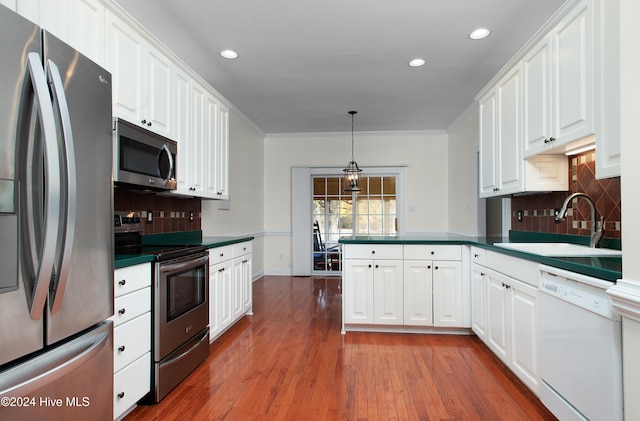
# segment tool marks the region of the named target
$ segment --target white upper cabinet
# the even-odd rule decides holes
[[[106,8],[100,0],[66,0],[68,7],[66,31],[66,42],[101,66],[106,66]]]
[[[166,55],[146,40],[144,36],[128,23],[109,10],[106,17],[107,37],[107,55],[106,66],[113,76],[113,110],[115,115],[147,129],[168,137],[173,137],[172,126],[172,111],[171,104],[173,64]]]
[[[523,190],[523,163],[521,145],[521,114],[520,110],[521,98],[521,74],[519,66],[516,66],[499,82],[496,89],[497,101],[497,123],[498,169],[498,193],[503,194],[517,193]]]
[[[480,126],[480,167],[479,172],[480,184],[480,197],[490,197],[496,194],[498,185],[497,176],[498,167],[496,163],[497,156],[496,131],[495,125],[496,121],[496,98],[495,91],[490,91],[486,96],[480,99],[479,104]]]
[[[586,137],[594,133],[594,102],[593,9],[590,0],[578,2],[543,39],[538,42],[522,59],[523,75],[523,96],[524,156],[527,157],[542,153],[564,153],[567,144]]]

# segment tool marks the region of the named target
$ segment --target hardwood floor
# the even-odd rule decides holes
[[[527,388],[474,336],[362,333],[349,332],[341,336],[341,301],[340,278],[265,276],[254,283],[254,315],[245,317],[212,344],[209,358],[159,404],[154,406],[140,406],[127,417],[125,421],[172,420],[411,420],[555,420],[553,416]]]

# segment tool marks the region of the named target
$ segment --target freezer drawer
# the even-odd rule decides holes
[[[113,421],[113,415],[113,323],[107,320],[94,329],[70,341],[0,373],[0,396],[2,403],[0,415],[2,419],[63,421],[73,419],[90,419],[94,421]]]

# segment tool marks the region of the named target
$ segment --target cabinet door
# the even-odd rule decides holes
[[[487,292],[487,284],[486,269],[476,265],[473,265],[472,269],[471,284],[471,317],[472,329],[480,339],[486,342],[487,332],[486,334],[487,300],[486,296]]]
[[[382,324],[403,325],[403,302],[404,298],[403,289],[403,280],[402,273],[403,265],[401,260],[376,260],[374,263],[374,280],[373,284],[374,290],[374,324]]]
[[[373,310],[374,308],[373,267],[373,261],[369,260],[353,260],[349,259],[344,261],[343,273],[344,303],[344,323],[351,324],[372,324],[374,320]]]
[[[229,200],[229,108],[220,102],[218,109],[218,133],[216,137],[216,152],[215,156],[216,178],[216,189],[215,194],[218,199]]]
[[[562,145],[594,133],[593,114],[594,103],[593,98],[594,85],[593,66],[593,35],[592,8],[589,1],[583,0],[571,10],[551,32],[554,82],[553,131],[555,137],[554,146]]]
[[[432,282],[432,261],[404,261],[404,325],[411,326],[433,326]]]
[[[516,374],[535,394],[538,390],[539,378],[537,364],[538,347],[537,308],[536,304],[538,289],[512,279],[509,283],[510,287],[508,291],[510,307],[510,314],[511,330],[510,335],[511,341],[509,366]]]
[[[507,324],[508,316],[508,304],[506,300],[505,287],[505,277],[490,270],[488,273],[488,297],[487,344],[489,347],[505,364],[509,364],[508,357],[508,328]]]
[[[222,273],[220,270],[222,265],[218,264],[219,265],[210,265],[209,270],[209,324],[210,330],[209,337],[212,342],[221,332],[221,323],[220,319],[221,313],[220,309],[221,301],[221,282]]]
[[[189,139],[189,164],[187,178],[190,192],[194,195],[202,197],[204,194],[204,183],[203,174],[205,162],[204,148],[205,144],[206,116],[206,99],[207,95],[205,89],[198,84],[192,81],[191,98],[191,130],[191,135]]]
[[[242,293],[243,301],[243,312],[248,314],[252,314],[252,254],[248,254],[242,257],[242,277],[243,295]]]
[[[233,277],[232,262],[230,259],[219,264],[218,272],[220,298],[218,302],[219,306],[219,313],[221,329],[224,330],[233,323]]]
[[[144,64],[144,54],[145,42],[142,36],[112,12],[107,11],[106,20],[107,47],[106,62],[107,70],[112,73],[113,114],[141,126],[143,118],[144,84],[142,78],[145,71]]]
[[[461,262],[447,261],[433,261],[433,320],[434,326],[445,327],[461,327],[463,324],[463,304],[462,277]]]
[[[522,100],[523,108],[523,121],[524,155],[526,157],[545,149],[551,136],[551,66],[550,62],[551,56],[549,37],[545,37],[542,41],[535,46],[522,60],[523,84]]]
[[[151,45],[147,43],[146,60],[146,96],[144,117],[148,129],[167,137],[173,138],[174,134],[172,128],[172,105],[173,103],[172,98],[173,64],[165,54]]]
[[[174,120],[173,124],[175,140],[178,148],[177,158],[176,173],[177,187],[176,194],[189,194],[189,188],[188,179],[192,142],[190,135],[192,131],[191,124],[191,79],[182,69],[176,68],[174,74],[173,93],[173,112]]]
[[[106,9],[103,3],[99,0],[67,0],[68,4],[66,35],[66,42],[101,66],[106,66]]]
[[[520,124],[521,118],[521,77],[520,66],[516,65],[498,84],[496,88],[497,102],[497,132],[498,162],[498,183],[499,195],[524,191],[523,180],[523,159],[521,145],[521,128]]]
[[[233,274],[232,279],[233,285],[233,293],[232,295],[233,299],[232,303],[233,309],[233,319],[234,321],[238,319],[242,316],[243,312],[243,292],[245,288],[243,284],[243,267],[242,258],[235,258],[233,261]]]
[[[479,106],[480,120],[480,169],[479,173],[480,181],[480,197],[488,197],[495,196],[497,187],[497,182],[495,161],[497,153],[496,148],[496,130],[495,126],[496,114],[496,100],[495,91],[492,92],[480,100]]]
[[[205,101],[205,121],[204,146],[203,153],[206,158],[205,166],[203,168],[205,176],[205,196],[211,198],[218,198],[217,193],[218,189],[217,182],[217,164],[218,122],[218,113],[219,103],[212,95],[207,95]]]

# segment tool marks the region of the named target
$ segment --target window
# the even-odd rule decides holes
[[[385,174],[381,175],[367,175],[361,177],[361,193],[343,193],[343,179],[338,176],[312,176],[312,201],[313,259],[312,267],[313,271],[341,271],[341,252],[338,242],[340,237],[353,235],[374,236],[390,236],[397,235],[398,230],[397,189],[397,174]],[[356,205],[354,209],[354,199]]]

